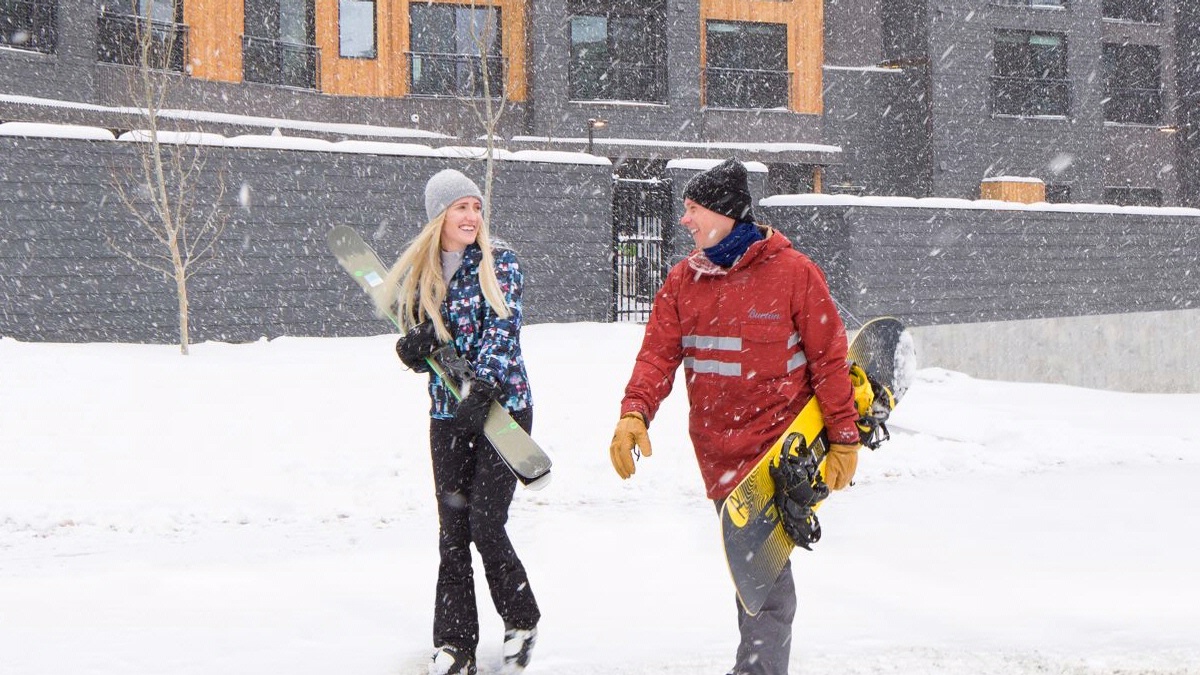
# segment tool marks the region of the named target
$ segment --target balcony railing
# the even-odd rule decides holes
[[[187,53],[188,26],[181,24],[148,20],[137,16],[104,12],[98,18],[97,57],[99,61],[124,65],[142,66],[142,51],[138,38],[144,35],[149,41],[145,65],[153,69],[183,72]]]
[[[0,46],[52,54],[56,51],[57,2],[53,0],[0,0]]]
[[[1159,89],[1145,89],[1124,88],[1111,90],[1104,101],[1105,121],[1135,124],[1157,124],[1161,122],[1163,115],[1163,92]]]
[[[1066,116],[1070,114],[1071,106],[1071,81],[1066,79],[1058,79],[992,76],[992,112],[996,115],[1025,116],[1029,117],[1044,116]]]
[[[666,102],[666,75],[665,68],[656,65],[638,66],[578,61],[571,64],[571,100],[602,100],[652,102]]]
[[[491,55],[484,57],[462,54],[409,52],[410,94],[421,96],[480,98],[484,96],[483,68],[486,63],[489,94],[492,98],[502,98],[504,87],[504,62],[501,56]]]
[[[298,44],[272,39],[244,35],[242,39],[243,47],[243,76],[245,81],[305,89],[318,89],[320,69],[320,50],[317,46]]]
[[[789,109],[791,105],[791,72],[785,71],[709,67],[705,69],[704,87],[705,103],[706,107],[746,109]]]

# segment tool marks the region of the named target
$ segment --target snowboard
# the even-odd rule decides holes
[[[750,615],[757,614],[766,600],[767,594],[790,556],[795,544],[785,531],[775,501],[775,484],[770,467],[778,464],[782,452],[804,455],[824,475],[824,458],[828,448],[820,406],[814,396],[803,408],[790,425],[722,504],[720,518],[726,557],[740,603]],[[908,388],[915,370],[915,352],[911,336],[900,321],[888,316],[867,322],[855,335],[849,346],[848,359],[852,367],[852,377],[865,375],[872,388],[864,401],[862,386],[856,386],[856,401],[860,414],[859,427],[864,445],[873,449],[887,439],[886,418]],[[819,529],[814,514],[812,520],[819,539]]]
[[[531,489],[540,489],[550,482],[551,459],[512,417],[500,403],[493,401],[484,425],[484,435],[511,471],[524,486]],[[357,231],[347,226],[336,226],[327,235],[328,246],[340,264],[374,301],[382,291],[387,269],[373,249],[365,242]],[[463,386],[473,378],[472,366],[465,358],[456,353],[452,344],[444,344],[426,360],[435,375],[441,379],[456,399],[461,400]],[[398,318],[389,311],[386,316],[396,327],[400,327]]]

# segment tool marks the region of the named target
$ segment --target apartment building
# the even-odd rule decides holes
[[[765,192],[842,192],[978,198],[984,180],[1008,176],[1041,179],[1049,201],[1158,205],[1195,203],[1197,78],[1198,9],[1175,0],[554,0],[0,0],[0,120],[67,121],[119,129],[137,125],[121,108],[130,104],[127,88],[137,24],[148,16],[158,66],[179,80],[168,107],[209,113],[206,130],[238,129],[240,121],[227,115],[365,124],[428,134],[434,143],[472,145],[482,132],[475,109],[487,98],[506,103],[498,130],[506,147],[585,151],[612,157],[618,174],[639,179],[658,177],[670,159],[734,155],[768,165]]]

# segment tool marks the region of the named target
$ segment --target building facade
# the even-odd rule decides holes
[[[1049,201],[1158,205],[1192,204],[1200,193],[1189,177],[1195,152],[1197,8],[1178,0],[816,0],[262,0],[5,0],[0,3],[0,120],[77,122],[121,129],[138,123],[119,110],[131,104],[127,86],[137,26],[147,18],[161,70],[177,74],[168,108],[273,119],[319,120],[431,132],[448,144],[471,145],[482,132],[477,112],[485,98],[505,104],[497,131],[508,149],[585,150],[613,158],[617,174],[640,178],[662,175],[663,163],[675,158],[737,156],[769,165],[769,193],[823,192],[977,198],[982,180],[1007,175],[1041,179]],[[237,123],[208,116],[205,129],[222,132]]]

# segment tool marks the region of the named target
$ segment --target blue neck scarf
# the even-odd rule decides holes
[[[704,248],[703,252],[709,260],[723,268],[729,268],[744,254],[751,244],[764,238],[757,227],[753,223],[738,222],[726,237],[712,247]]]

